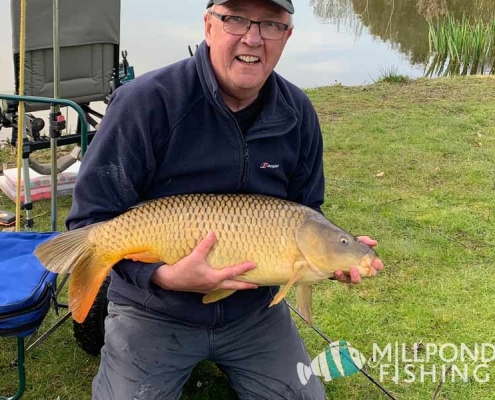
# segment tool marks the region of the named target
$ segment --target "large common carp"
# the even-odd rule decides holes
[[[371,248],[332,223],[321,214],[305,206],[291,202],[261,195],[203,194],[192,194],[161,198],[133,208],[114,219],[61,234],[40,245],[35,251],[35,255],[48,270],[58,273],[72,273],[69,289],[69,307],[75,320],[81,323],[86,317],[103,281],[111,269],[119,260],[127,259],[174,264],[191,252],[210,230],[215,232],[217,240],[207,257],[207,261],[214,269],[249,261],[255,262],[257,267],[234,279],[256,283],[261,286],[284,285],[269,306],[278,304],[286,295],[292,286],[297,285],[296,299],[301,312],[311,322],[311,284],[327,279],[338,270],[346,272],[352,267],[357,267],[362,277],[372,274],[371,262],[377,256]],[[202,297],[205,304],[230,296],[235,290],[216,290]]]

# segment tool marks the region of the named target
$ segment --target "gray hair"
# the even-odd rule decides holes
[[[292,28],[294,27],[293,18],[293,14],[289,14],[290,17],[289,20],[288,24],[290,28]],[[204,14],[205,18],[209,13],[215,6],[215,4],[212,4],[211,6],[207,8]]]

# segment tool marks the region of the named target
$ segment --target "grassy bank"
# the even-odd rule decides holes
[[[389,343],[405,343],[406,357],[411,357],[415,342],[421,356],[425,356],[427,344],[465,344],[471,348],[477,343],[495,343],[495,281],[492,268],[495,249],[495,77],[458,77],[446,79],[411,81],[405,84],[377,84],[365,87],[336,86],[307,91],[318,111],[325,139],[326,202],[323,209],[331,220],[356,234],[367,234],[379,240],[378,251],[387,268],[379,276],[354,287],[328,281],[314,288],[314,323],[333,339],[346,339],[369,358],[373,356],[373,342],[383,349]],[[91,380],[97,370],[98,358],[88,356],[77,347],[72,337],[71,326],[68,322],[27,358],[28,384],[25,399],[90,399]],[[477,372],[481,380],[488,372],[492,377],[485,383],[476,382],[473,361],[469,366],[466,382],[448,373],[437,400],[495,399],[495,370],[492,363]],[[406,362],[399,361],[399,378],[397,384],[392,381],[393,368],[382,367],[390,374],[383,377],[383,384],[398,399],[432,399],[440,377],[439,372],[434,383],[431,374],[421,379],[419,362],[414,364],[415,381],[404,370]],[[224,378],[211,365],[201,364],[190,380],[183,399],[233,399]],[[386,398],[363,375],[326,384],[328,398],[349,400]],[[14,341],[2,339],[0,343],[0,394],[14,390],[14,371],[7,365],[14,355]],[[313,358],[324,349],[325,343],[307,327],[301,325],[300,330]],[[40,230],[47,230],[49,225],[49,202],[36,203],[34,214]],[[446,364],[455,364],[462,370],[464,363],[458,361],[446,362],[436,353],[424,367],[427,372]],[[14,210],[14,204],[3,195],[0,199],[0,209]],[[63,199],[59,210],[61,220],[71,204],[69,199]],[[375,379],[380,380],[380,367],[368,368]],[[46,330],[56,318],[51,314],[42,328]],[[0,163],[13,155],[0,150]],[[443,354],[444,358],[452,357],[452,347]]]

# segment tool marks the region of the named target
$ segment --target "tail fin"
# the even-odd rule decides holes
[[[60,274],[69,273],[73,271],[80,262],[81,258],[87,258],[86,254],[92,252],[88,238],[89,233],[93,228],[93,226],[86,227],[63,233],[39,245],[34,252],[34,254],[45,268],[53,272]]]
[[[106,265],[92,253],[80,256],[82,257],[77,261],[81,264],[75,268],[71,276],[71,280],[69,286],[69,308],[72,312],[73,319],[81,324],[86,318],[93,304],[103,282],[109,273],[114,264],[113,262]]]
[[[69,287],[69,308],[72,312],[73,319],[80,323],[83,322],[92,306],[99,290],[104,280],[113,266],[115,262],[111,260],[103,260],[97,257],[94,252],[93,246],[88,240],[88,234],[94,227],[94,225],[64,233],[53,238],[45,242],[38,246],[34,253],[47,270],[57,273],[71,273],[71,279]]]

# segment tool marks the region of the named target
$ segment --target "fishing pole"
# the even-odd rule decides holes
[[[289,301],[285,300],[290,309],[293,311],[309,326],[326,341],[332,346],[332,340],[317,327],[309,323],[296,307],[293,306]],[[392,400],[398,400],[394,396],[362,368],[358,368],[360,372],[364,374],[370,381]],[[354,364],[357,367],[352,359],[348,359]]]

